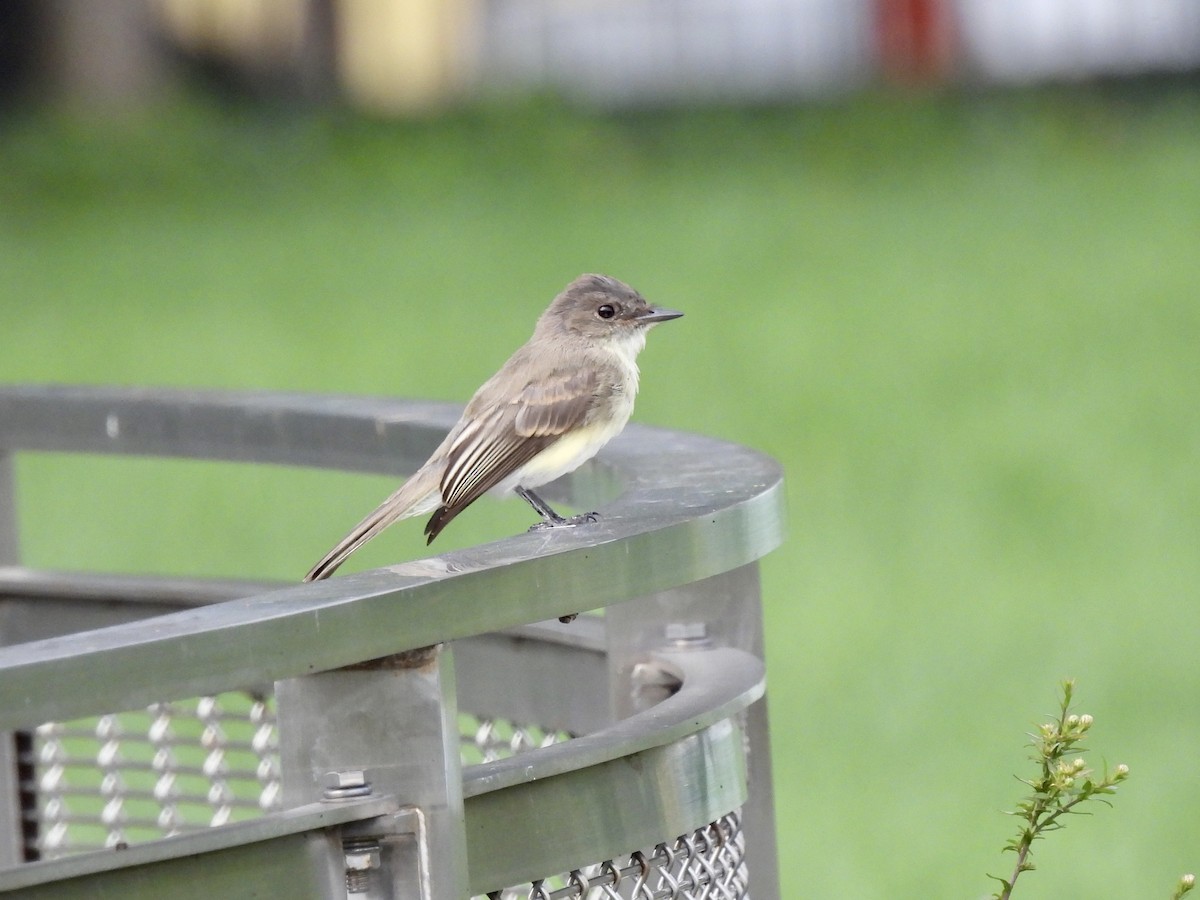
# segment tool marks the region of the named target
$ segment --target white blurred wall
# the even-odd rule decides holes
[[[1002,81],[1022,81],[1192,69],[1200,62],[1200,0],[957,0],[964,54],[985,78]]]
[[[40,21],[47,82],[60,82],[80,97],[146,94],[164,79],[167,66],[155,47],[172,44],[198,59],[220,59],[266,90],[320,98],[339,94],[358,106],[387,115],[402,115],[451,104],[479,93],[551,91],[609,105],[788,99],[840,92],[883,79],[923,82],[950,80],[1013,82],[1197,69],[1200,65],[1200,0],[104,0],[4,0],[23,3]]]

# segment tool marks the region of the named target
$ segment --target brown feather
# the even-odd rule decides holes
[[[430,543],[454,517],[489,490],[499,484],[570,430],[583,423],[594,399],[594,377],[590,371],[577,369],[573,371],[555,371],[538,383],[527,385],[513,401],[474,421],[458,435],[449,450],[441,484],[443,503],[426,524],[425,533]]]
[[[469,489],[458,491],[453,502],[446,503],[435,511],[427,523],[424,532],[427,536],[427,544],[431,543],[452,519],[485,493],[552,443],[556,438],[528,438],[515,445],[512,451],[504,457],[504,467],[493,467],[481,473],[470,484]]]

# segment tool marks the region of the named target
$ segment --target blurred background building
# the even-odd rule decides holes
[[[1195,69],[1200,61],[1200,5],[1191,0],[625,0],[105,0],[9,0],[0,7],[0,99],[59,94],[102,107],[141,102],[189,71],[201,71],[236,88],[266,95],[318,100],[341,97],[376,114],[407,114],[494,93],[551,92],[605,105],[656,105],[709,101],[770,101],[822,96],[877,82],[1018,82]]]

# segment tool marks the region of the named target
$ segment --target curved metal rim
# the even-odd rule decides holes
[[[463,797],[469,797],[595,765],[675,741],[740,712],[762,696],[765,690],[765,667],[758,658],[734,648],[715,648],[706,650],[658,651],[653,657],[681,680],[680,690],[653,706],[592,734],[492,762],[463,767]]]
[[[0,649],[0,728],[183,697],[326,670],[448,640],[604,605],[706,578],[754,561],[783,541],[783,477],[776,462],[747,448],[708,438],[632,426],[606,448],[599,460],[565,479],[566,496],[587,503],[617,482],[620,492],[594,526],[531,533],[400,565],[255,595],[139,622]],[[307,395],[71,387],[21,386],[0,388],[0,449],[142,454],[323,466],[384,472],[413,468],[457,416],[457,406],[421,402]]]

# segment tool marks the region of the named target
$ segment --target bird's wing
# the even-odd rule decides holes
[[[510,475],[567,432],[582,423],[596,395],[596,377],[581,367],[571,371],[557,371],[535,384],[530,384],[512,401],[491,408],[473,418],[460,433],[449,449],[441,484],[443,505],[434,513],[426,528],[429,542],[462,510]]]

